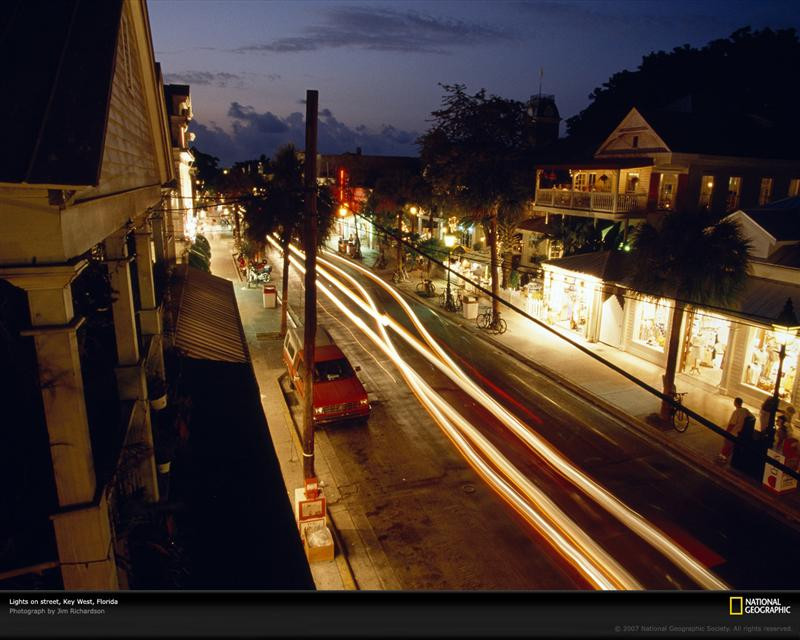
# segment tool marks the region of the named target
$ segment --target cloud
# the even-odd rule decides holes
[[[454,48],[494,43],[498,40],[516,39],[516,35],[509,31],[488,25],[456,19],[438,17],[411,10],[399,11],[392,8],[360,6],[346,7],[338,6],[326,10],[324,24],[306,27],[302,34],[285,37],[268,42],[243,46],[233,50],[239,53],[288,53],[312,51],[329,48],[346,48],[385,51],[449,54]]]
[[[163,76],[166,84],[212,85],[219,87],[228,87],[243,88],[244,84],[244,78],[240,75],[226,72],[190,71],[171,73],[167,73]]]
[[[205,153],[219,157],[222,165],[231,165],[235,162],[259,157],[262,153],[271,157],[280,146],[290,143],[302,149],[305,143],[305,120],[303,114],[297,112],[281,117],[269,111],[258,112],[252,106],[231,102],[227,114],[232,119],[231,132],[226,131],[212,121],[207,125],[195,120],[191,123],[191,130],[196,133],[196,146]],[[414,142],[419,136],[418,132],[401,130],[391,125],[382,125],[379,131],[373,131],[362,124],[352,127],[338,120],[329,109],[321,109],[318,127],[318,148],[320,153],[333,154],[354,151],[359,146],[365,154],[415,156],[418,152]]]

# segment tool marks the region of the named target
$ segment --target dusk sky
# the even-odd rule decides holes
[[[320,90],[319,150],[323,153],[342,153],[360,146],[365,154],[417,155],[416,138],[427,129],[430,113],[439,107],[443,92],[439,84],[463,83],[471,94],[482,88],[504,97],[525,100],[538,92],[540,72],[543,68],[542,93],[554,94],[563,120],[587,107],[589,94],[617,71],[636,68],[645,54],[689,44],[698,47],[743,27],[800,28],[800,13],[794,0],[756,1],[720,0],[697,2],[635,0],[599,1],[408,1],[404,2],[274,1],[149,0],[149,7],[155,50],[167,83],[191,84],[197,148],[220,157],[222,165],[273,153],[284,142],[303,147],[305,90]]]

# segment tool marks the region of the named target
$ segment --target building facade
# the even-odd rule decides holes
[[[20,3],[2,47],[12,74],[22,74],[29,88],[1,106],[8,121],[17,121],[19,129],[0,168],[0,216],[5,224],[0,244],[0,277],[3,302],[20,301],[13,314],[3,316],[5,348],[22,355],[9,373],[32,371],[31,384],[18,387],[39,390],[18,400],[22,410],[3,425],[7,469],[17,469],[16,482],[3,490],[25,493],[28,488],[41,498],[11,513],[24,528],[6,530],[13,553],[3,559],[0,575],[17,575],[26,571],[25,565],[53,566],[64,589],[115,589],[126,586],[120,514],[123,503],[132,496],[152,503],[159,499],[147,378],[163,376],[162,317],[154,273],[168,258],[169,236],[159,213],[174,175],[164,97],[154,58],[146,4],[141,0],[113,0],[99,4],[73,0],[54,4]],[[30,547],[25,542],[34,536],[41,543]]]

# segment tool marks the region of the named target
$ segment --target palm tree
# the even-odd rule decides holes
[[[673,394],[681,327],[685,310],[698,306],[729,307],[735,303],[745,284],[749,269],[750,245],[736,222],[711,216],[705,212],[681,211],[665,215],[658,227],[648,223],[642,226],[634,234],[632,251],[634,268],[632,283],[634,289],[642,296],[673,298],[675,304],[667,348],[667,355],[662,392],[669,397]],[[661,408],[661,418],[669,421],[671,404],[663,400]]]

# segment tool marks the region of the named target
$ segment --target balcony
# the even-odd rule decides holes
[[[536,193],[534,208],[544,207],[548,210],[557,209],[564,209],[604,214],[609,214],[613,217],[619,216],[632,217],[643,216],[646,208],[647,194],[643,193],[625,193],[615,194],[610,192],[594,191],[578,191],[567,189],[539,188]]]

